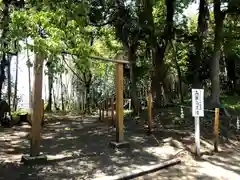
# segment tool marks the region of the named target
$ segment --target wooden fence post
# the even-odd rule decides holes
[[[215,108],[215,113],[214,128],[214,134],[215,138],[214,143],[214,151],[217,152],[218,152],[219,138],[219,108]]]
[[[148,95],[148,133],[151,134],[152,132],[152,97],[151,90],[149,90]]]

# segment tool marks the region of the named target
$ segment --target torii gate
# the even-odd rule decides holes
[[[34,77],[33,92],[32,115],[31,117],[32,121],[31,136],[31,140],[30,155],[26,156],[22,156],[22,162],[26,163],[37,162],[46,162],[47,160],[46,156],[40,154],[40,150],[41,128],[41,122],[42,94],[42,90],[43,82],[42,84],[43,74],[43,67],[44,57],[40,53],[36,53],[35,57],[34,68]],[[129,146],[129,143],[125,142],[124,139],[123,122],[124,118],[123,97],[123,88],[124,84],[123,71],[123,64],[129,64],[129,61],[123,60],[123,55],[119,54],[113,59],[104,58],[100,57],[90,56],[90,58],[103,61],[108,62],[116,63],[116,81],[115,85],[116,91],[116,118],[117,122],[116,139],[115,141],[110,142],[111,147],[117,148]]]

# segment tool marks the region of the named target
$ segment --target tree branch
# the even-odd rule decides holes
[[[84,83],[83,79],[74,71],[66,61],[64,57],[63,60],[64,62],[67,66],[72,72],[76,77]],[[64,55],[63,54],[63,56],[64,56]]]

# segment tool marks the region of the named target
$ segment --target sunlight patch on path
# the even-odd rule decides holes
[[[198,173],[207,175],[215,178],[224,179],[235,180],[239,180],[240,178],[240,174],[238,174],[232,171],[226,169],[219,166],[214,165],[208,162],[200,162],[202,163],[197,163],[201,166],[197,169]]]

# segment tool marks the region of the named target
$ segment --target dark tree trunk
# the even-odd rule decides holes
[[[11,89],[12,91],[11,82],[11,55],[8,55],[7,57],[8,61],[7,59],[8,63],[7,67],[8,65],[7,72],[8,86],[8,94],[7,92],[8,96],[8,101],[10,109],[9,114],[10,116],[11,114],[11,96],[12,92]]]
[[[175,0],[165,0],[165,4],[167,12],[165,21],[166,25],[164,31],[164,35],[163,39],[159,42],[158,43],[157,37],[154,37],[153,41],[153,59],[154,77],[153,81],[156,81],[153,83],[155,88],[153,90],[155,91],[156,95],[156,102],[160,102],[161,105],[162,93],[158,90],[162,83],[163,87],[165,87],[165,85],[164,80],[167,74],[168,68],[164,62],[164,58],[168,43],[173,37],[174,32],[173,31],[173,20],[175,5]],[[164,98],[166,102],[162,103],[167,105],[168,100],[167,93],[165,93]],[[160,103],[156,103],[157,106]],[[168,89],[164,89],[165,91]]]
[[[32,106],[32,101],[33,97],[32,97],[31,78],[31,68],[32,64],[30,60],[29,51],[27,38],[26,41],[26,45],[27,59],[27,64],[26,62],[28,69],[28,80],[29,90],[28,88],[29,96],[29,107],[31,110]]]
[[[142,109],[141,110],[141,105],[139,99],[137,95],[137,81],[136,62],[136,55],[137,45],[132,43],[128,49],[128,60],[131,62],[130,67],[130,89],[131,101],[134,109],[134,113],[136,114],[140,113]]]
[[[214,33],[215,31],[214,48],[214,54],[212,59],[211,68],[211,88],[212,92],[211,97],[211,104],[212,104],[217,107],[220,105],[220,99],[219,101],[220,95],[220,81],[219,74],[220,70],[219,61],[221,56],[221,52],[223,37],[223,24],[225,17],[225,13],[221,11],[221,1],[219,0],[215,0],[214,3],[214,10],[215,26]]]
[[[90,104],[91,99],[90,96],[90,83],[87,83],[85,87],[86,89],[86,105],[85,112],[86,114],[90,114],[91,113]]]
[[[83,80],[82,82],[84,83],[86,91],[86,105],[84,113],[90,114],[91,112],[90,103],[91,105],[90,89],[90,88],[92,84],[93,79],[91,78],[93,78],[92,73],[90,70],[91,69],[86,69],[83,73],[82,71],[83,75]]]
[[[9,29],[9,14],[10,16],[9,8],[10,2],[8,0],[4,0],[3,2],[4,8],[3,6],[2,17],[1,25],[2,27],[2,34],[1,38],[2,42],[1,47],[2,45],[3,53],[2,58],[0,66],[0,99],[2,99],[2,92],[3,84],[6,78],[5,73],[5,68],[6,68],[8,64],[6,56],[7,56],[6,49],[7,51],[8,43],[7,36]]]
[[[201,70],[200,70],[202,62],[203,41],[203,40],[206,36],[208,31],[208,23],[209,15],[208,4],[207,0],[200,0],[199,9],[198,23],[197,34],[197,39],[195,43],[196,53],[195,58],[192,59],[193,75],[193,88],[201,88],[203,87],[203,83],[201,79]]]
[[[175,56],[174,61],[177,71],[179,83],[178,82],[179,87],[179,91],[180,99],[181,103],[184,103],[183,95],[182,86],[182,75],[180,67],[178,61],[178,56],[176,47],[173,41],[171,41],[171,43],[174,53]]]
[[[51,112],[52,110],[52,100],[53,84],[53,75],[52,64],[49,60],[46,65],[47,65],[48,71],[48,103],[46,109],[46,111]]]
[[[18,83],[18,70],[19,58],[19,54],[17,51],[16,63],[16,67],[15,82],[14,92],[13,103],[13,107],[16,112],[17,109],[17,103],[18,105],[17,97]]]
[[[61,97],[62,111],[64,112],[65,111],[64,100],[64,92],[63,88],[64,88],[62,80],[62,72],[60,75],[60,79],[61,83],[60,81],[61,85]]]

